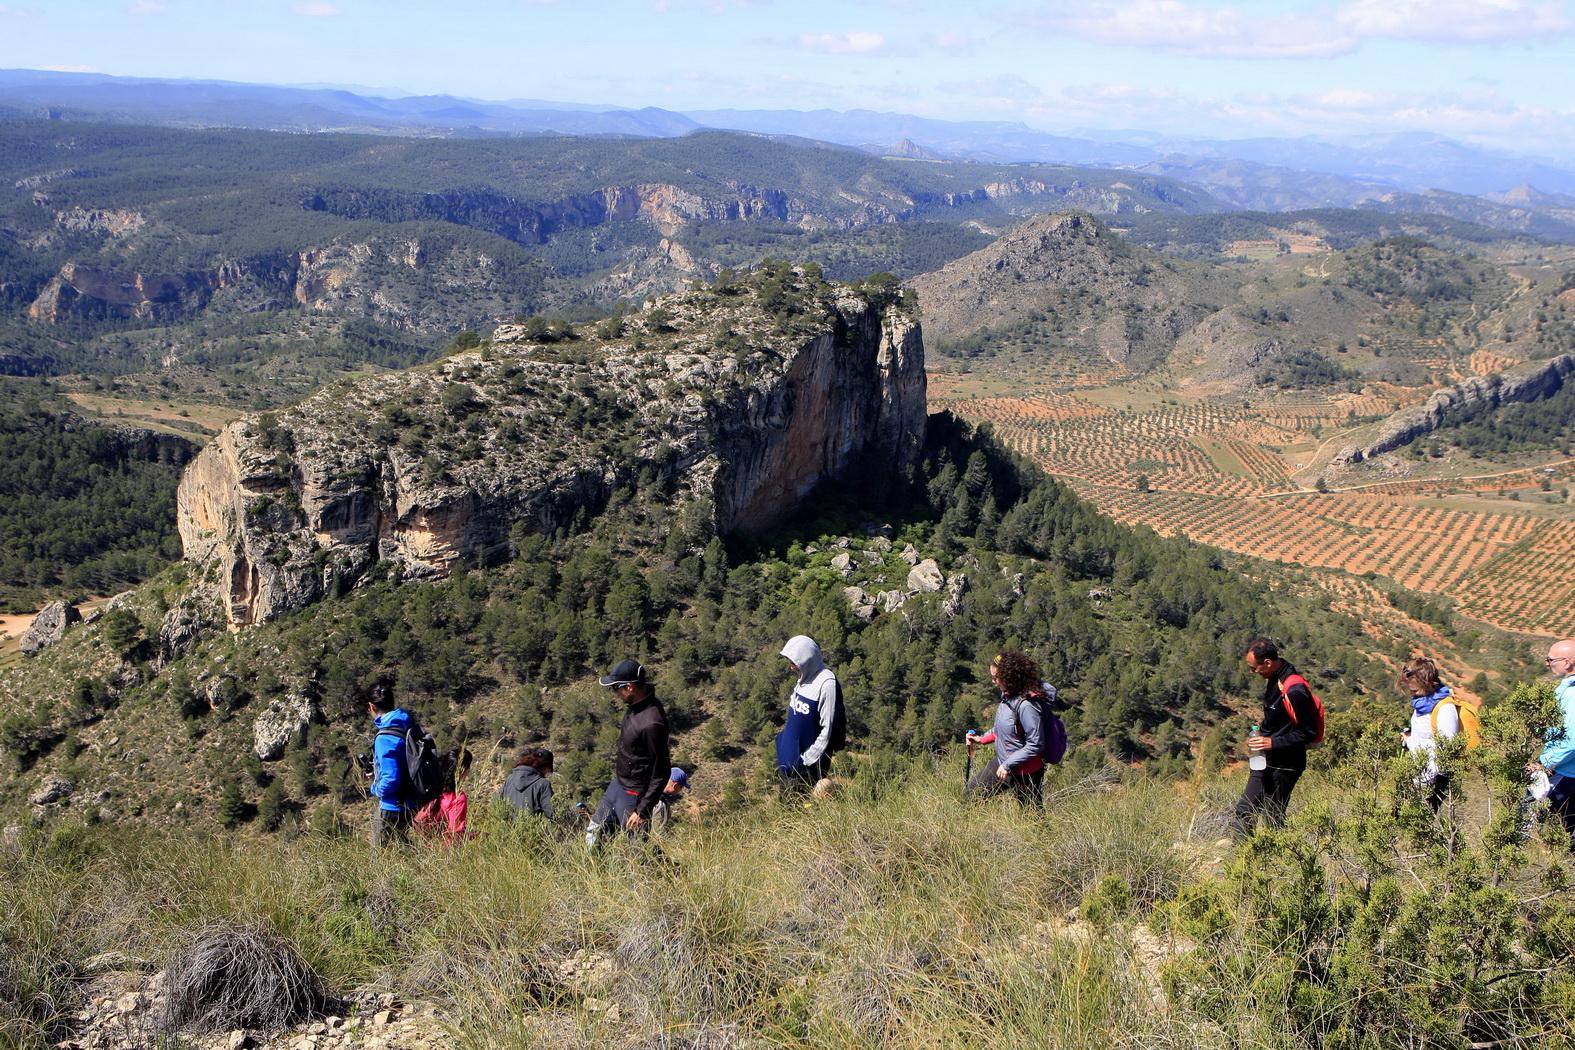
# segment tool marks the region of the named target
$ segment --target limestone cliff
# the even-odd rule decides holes
[[[293,250],[224,259],[209,268],[178,273],[157,273],[101,268],[70,261],[46,282],[26,308],[30,320],[49,324],[115,318],[176,322],[202,313],[240,314],[298,306],[313,311],[372,316],[401,328],[443,327],[477,316],[501,316],[510,304],[529,299],[546,270],[545,266],[500,260],[464,238],[435,237],[428,232],[334,240]]]
[[[263,622],[357,584],[377,563],[393,563],[406,576],[433,577],[506,552],[512,529],[549,530],[570,526],[581,511],[597,513],[613,493],[642,479],[710,503],[718,529],[764,530],[781,521],[819,480],[859,471],[876,478],[896,476],[919,452],[926,416],[923,347],[918,325],[900,306],[875,307],[851,292],[781,269],[724,287],[666,297],[643,312],[552,343],[529,341],[521,327],[502,326],[493,345],[428,366],[329,388],[288,411],[241,420],[225,429],[190,465],[178,491],[179,528],[187,557],[232,628]]]
[[[1345,462],[1355,462],[1402,447],[1419,437],[1450,423],[1452,411],[1469,404],[1481,402],[1493,405],[1536,400],[1556,393],[1571,374],[1575,374],[1575,357],[1562,355],[1530,368],[1511,374],[1471,378],[1433,395],[1420,407],[1403,410],[1385,422],[1375,439],[1359,454],[1342,453]]]

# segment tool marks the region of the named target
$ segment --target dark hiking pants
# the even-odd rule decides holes
[[[1033,773],[1025,774],[1009,773],[1004,780],[997,777],[1000,762],[992,756],[984,767],[967,785],[966,795],[969,800],[990,798],[1007,791],[1011,791],[1021,806],[1040,805],[1042,801],[1042,783],[1045,769],[1041,767]]]
[[[412,822],[413,814],[409,809],[388,810],[378,807],[375,812],[370,841],[374,849],[393,844],[409,844],[408,831]]]
[[[1243,837],[1251,831],[1256,817],[1261,815],[1267,827],[1279,828],[1284,822],[1292,790],[1302,774],[1301,770],[1267,768],[1250,772],[1246,787],[1234,810],[1232,828],[1236,837]]]

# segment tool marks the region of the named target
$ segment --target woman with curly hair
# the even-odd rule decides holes
[[[1428,789],[1427,802],[1436,813],[1449,792],[1450,774],[1439,768],[1437,756],[1438,740],[1455,737],[1461,730],[1459,701],[1453,697],[1450,687],[1442,683],[1435,663],[1423,656],[1408,660],[1399,673],[1396,686],[1410,701],[1412,709],[1409,725],[1402,733],[1402,741],[1413,757],[1426,763],[1416,782]]]
[[[1020,805],[1039,804],[1045,764],[1042,743],[1046,730],[1042,704],[1047,700],[1035,661],[1016,649],[1003,649],[988,666],[991,680],[1001,690],[1001,700],[996,709],[992,731],[981,736],[970,730],[966,738],[971,743],[994,744],[994,756],[968,786],[967,793],[970,798],[992,796],[1010,789]]]

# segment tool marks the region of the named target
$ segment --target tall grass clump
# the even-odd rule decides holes
[[[204,1034],[254,1028],[270,1034],[310,1017],[325,999],[318,977],[308,967],[294,946],[266,927],[214,924],[194,932],[189,943],[176,952],[165,970],[165,1000],[156,1027],[169,1032],[188,1031]]]

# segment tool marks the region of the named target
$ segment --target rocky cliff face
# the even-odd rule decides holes
[[[250,418],[227,427],[189,466],[178,493],[179,527],[186,554],[231,628],[264,622],[358,583],[377,563],[393,563],[407,576],[434,577],[505,552],[512,529],[551,530],[569,526],[581,510],[596,513],[615,491],[643,479],[712,505],[718,529],[762,530],[780,522],[818,481],[858,471],[891,477],[917,456],[926,418],[923,346],[917,322],[897,306],[877,310],[850,292],[781,271],[773,278],[669,297],[645,311],[577,339],[547,344],[528,341],[519,327],[500,327],[495,345],[421,368],[326,390],[285,413]]]
[[[173,275],[162,275],[100,269],[69,263],[50,279],[28,309],[29,319],[55,324],[70,318],[103,318],[168,319],[200,306],[220,284],[217,272]]]
[[[1342,453],[1345,462],[1353,462],[1397,449],[1424,435],[1449,423],[1452,411],[1469,404],[1481,402],[1493,405],[1536,400],[1556,393],[1575,371],[1575,357],[1561,355],[1527,370],[1501,376],[1475,377],[1433,395],[1420,408],[1408,409],[1390,418],[1380,430],[1375,440],[1358,454]]]
[[[546,268],[510,266],[474,246],[407,235],[325,243],[296,250],[228,260],[208,269],[174,275],[102,268],[68,262],[26,307],[31,321],[53,324],[75,320],[117,318],[165,321],[183,320],[207,309],[219,313],[243,313],[297,306],[314,311],[370,315],[397,326],[410,328],[449,324],[467,312],[497,315],[531,294]],[[455,307],[452,290],[465,288],[465,307]]]
[[[781,190],[734,183],[724,184],[730,195],[705,195],[658,182],[607,187],[546,202],[534,202],[484,190],[414,193],[369,192],[348,188],[323,188],[302,197],[301,207],[351,218],[386,221],[421,219],[447,222],[495,233],[522,244],[542,244],[564,229],[597,226],[608,222],[648,220],[668,235],[685,222],[759,219],[798,221],[814,217],[812,207]]]

